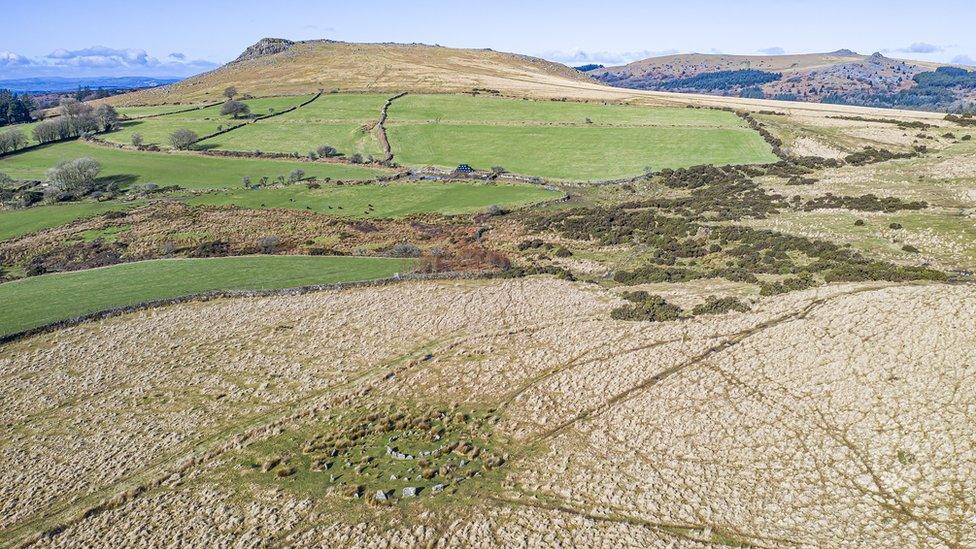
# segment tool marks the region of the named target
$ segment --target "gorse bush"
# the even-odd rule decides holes
[[[397,243],[388,250],[387,255],[394,257],[418,257],[422,254],[420,248],[415,245],[408,243]]]
[[[611,318],[619,320],[638,321],[649,321],[654,322],[680,319],[684,311],[679,307],[668,302],[662,296],[649,294],[646,292],[641,291],[625,294],[623,297],[634,304],[617,307],[611,311]]]
[[[721,298],[714,296],[709,296],[704,303],[695,306],[692,310],[692,315],[719,314],[723,314],[731,311],[742,312],[746,312],[750,310],[748,306],[735,297],[727,297]]]
[[[905,201],[895,197],[878,197],[873,194],[868,194],[856,197],[844,196],[836,196],[828,192],[826,195],[809,200],[803,204],[802,210],[811,211],[818,209],[843,209],[874,212],[885,212],[890,213],[902,210],[919,210],[927,208],[928,204],[923,201]]]
[[[329,145],[324,145],[317,148],[316,152],[320,158],[321,157],[326,158],[338,156],[340,155],[339,151],[335,148]]]

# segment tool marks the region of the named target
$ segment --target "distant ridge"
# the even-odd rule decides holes
[[[645,59],[622,66],[597,69],[586,74],[612,86],[643,90],[688,92],[761,99],[819,102],[881,107],[891,107],[949,111],[972,109],[976,96],[976,74],[967,75],[947,72],[946,67],[963,68],[934,62],[892,59],[878,51],[866,57],[847,48],[826,53],[764,55],[680,54]]]
[[[0,80],[0,89],[8,89],[16,93],[51,93],[75,91],[80,88],[101,89],[136,89],[160,86],[176,82],[181,79],[177,77],[151,77],[134,76],[130,77],[81,77],[77,78],[55,77],[38,77],[18,79]]]

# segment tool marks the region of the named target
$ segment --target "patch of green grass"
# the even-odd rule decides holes
[[[637,175],[650,165],[653,169],[685,167],[697,164],[738,164],[772,162],[776,160],[767,143],[732,113],[705,109],[686,109],[586,103],[533,101],[453,95],[409,95],[394,102],[390,110],[390,138],[396,160],[404,164],[452,167],[464,162],[480,170],[499,165],[517,173],[567,180],[606,179]]]
[[[536,185],[514,184],[412,182],[400,183],[357,185],[324,185],[318,189],[308,189],[305,185],[297,184],[283,188],[254,190],[240,189],[224,192],[204,194],[190,198],[188,202],[195,205],[232,205],[247,208],[278,208],[305,209],[337,216],[354,217],[389,218],[428,212],[449,215],[479,212],[492,205],[515,207],[560,197],[560,193]]]
[[[76,220],[101,214],[111,210],[125,210],[134,207],[140,203],[96,202],[85,201],[58,205],[40,206],[25,209],[11,210],[0,210],[0,240],[11,239],[35,232],[69,223]]]
[[[480,170],[500,165],[512,172],[566,180],[591,180],[616,178],[640,174],[647,165],[654,169],[685,167],[698,164],[742,164],[774,162],[776,158],[759,135],[751,130],[739,128],[641,127],[599,127],[464,125],[431,124],[427,125],[397,125],[390,128],[390,138],[398,163],[452,167],[464,162]]]
[[[299,120],[279,120],[288,114],[265,121],[261,121],[202,142],[201,145],[223,150],[277,152],[306,154],[322,145],[329,145],[348,156],[359,152],[366,159],[370,154],[382,160],[382,149],[374,131],[364,129],[363,124],[349,123],[334,124],[318,123],[305,124]]]
[[[398,403],[396,407],[375,406],[368,409],[349,410],[342,421],[328,420],[277,436],[252,446],[242,453],[236,463],[223,471],[232,484],[242,483],[284,489],[306,496],[319,496],[334,493],[357,505],[355,494],[373,503],[377,492],[385,494],[387,504],[406,504],[434,499],[449,500],[459,487],[483,483],[486,477],[495,477],[491,470],[504,465],[499,441],[491,434],[498,417],[478,410],[454,411],[445,406],[437,410],[426,410]],[[417,495],[404,497],[402,489],[410,487],[421,488]]]
[[[255,183],[263,176],[274,178],[297,168],[304,170],[307,177],[362,180],[374,178],[385,172],[376,169],[340,164],[299,162],[295,161],[243,158],[224,158],[178,153],[169,154],[123,150],[93,145],[78,141],[73,141],[48,146],[0,158],[0,171],[20,179],[43,179],[46,170],[63,160],[88,156],[102,163],[102,178],[113,178],[122,185],[153,182],[159,185],[177,185],[191,189],[206,189],[239,187],[243,176],[250,176]]]
[[[380,156],[383,152],[373,126],[378,119],[387,94],[326,94],[300,109],[246,126],[203,142],[207,146],[227,150],[283,152],[296,152],[303,155],[323,145],[330,145],[347,155],[358,153],[365,157],[369,155]]]
[[[215,290],[265,290],[349,281],[387,278],[398,272],[408,272],[412,266],[412,260],[367,257],[258,256],[145,261],[89,270],[43,275],[0,284],[0,300],[4,305],[0,318],[0,333],[7,334],[100,310]]]
[[[553,123],[584,125],[665,126],[712,127],[744,127],[740,120],[730,113],[706,109],[671,108],[587,103],[521,100],[454,95],[408,95],[395,101],[390,110],[390,122],[394,124],[423,122],[444,124],[467,123],[486,124],[501,123],[518,125],[528,123],[532,124]],[[591,124],[585,122],[589,117]]]
[[[108,141],[126,144],[130,143],[132,134],[139,133],[143,138],[144,144],[154,144],[169,147],[169,136],[178,129],[189,129],[195,132],[201,137],[218,131],[218,126],[225,128],[246,122],[246,118],[234,119],[231,115],[220,115],[221,105],[185,112],[181,112],[133,121],[123,122],[121,130],[104,134],[100,137]],[[252,116],[261,116],[292,107],[310,98],[312,96],[289,96],[254,99],[242,101],[250,107]],[[174,107],[173,111],[183,110]]]
[[[106,242],[114,242],[118,239],[118,235],[128,230],[131,227],[128,225],[124,225],[120,226],[114,226],[101,229],[94,229],[85,231],[79,234],[81,241],[90,242],[101,239]]]
[[[182,105],[176,104],[168,105],[139,106],[129,107],[116,107],[117,112],[122,116],[132,118],[163,115],[185,110],[202,107],[204,104],[195,105],[191,104]]]

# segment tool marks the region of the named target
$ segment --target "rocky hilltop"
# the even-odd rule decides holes
[[[636,89],[703,93],[732,96],[873,106],[958,111],[972,108],[976,94],[976,71],[971,72],[964,67],[944,66],[937,63],[894,59],[879,53],[864,56],[847,48],[831,52],[810,54],[750,56],[738,55],[684,54],[650,58],[622,66],[597,69],[587,74],[612,86]]]

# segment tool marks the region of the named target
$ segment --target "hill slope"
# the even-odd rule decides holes
[[[234,85],[243,93],[254,95],[291,95],[313,93],[319,90],[403,92],[468,92],[479,89],[526,93],[548,84],[592,82],[588,77],[566,66],[527,56],[481,49],[458,49],[416,44],[356,44],[323,40],[296,42],[280,39],[264,39],[249,48],[234,61],[220,68],[169,86],[128,94],[114,99],[112,103],[123,105],[219,100],[224,87]]]
[[[879,54],[861,55],[849,50],[839,50],[831,53],[760,56],[683,54],[645,59],[624,66],[599,69],[588,74],[601,81],[617,87],[651,90],[695,92],[761,98],[854,104],[869,106],[951,109],[959,100],[976,97],[976,74],[930,62],[893,59]]]
[[[487,94],[496,91],[503,95],[521,98],[593,101],[683,107],[688,105],[757,110],[777,109],[818,113],[900,116],[910,118],[941,118],[939,114],[908,111],[895,112],[844,106],[794,102],[788,103],[739,97],[654,91],[613,87],[569,67],[528,56],[483,49],[460,49],[414,44],[356,44],[323,40],[296,42],[280,39],[263,39],[245,50],[236,60],[218,69],[163,87],[138,91],[97,101],[124,106],[173,103],[196,104],[221,101],[224,88],[233,85],[243,94],[255,96],[305,95],[322,90],[331,91],[393,93],[470,93],[478,89]]]

